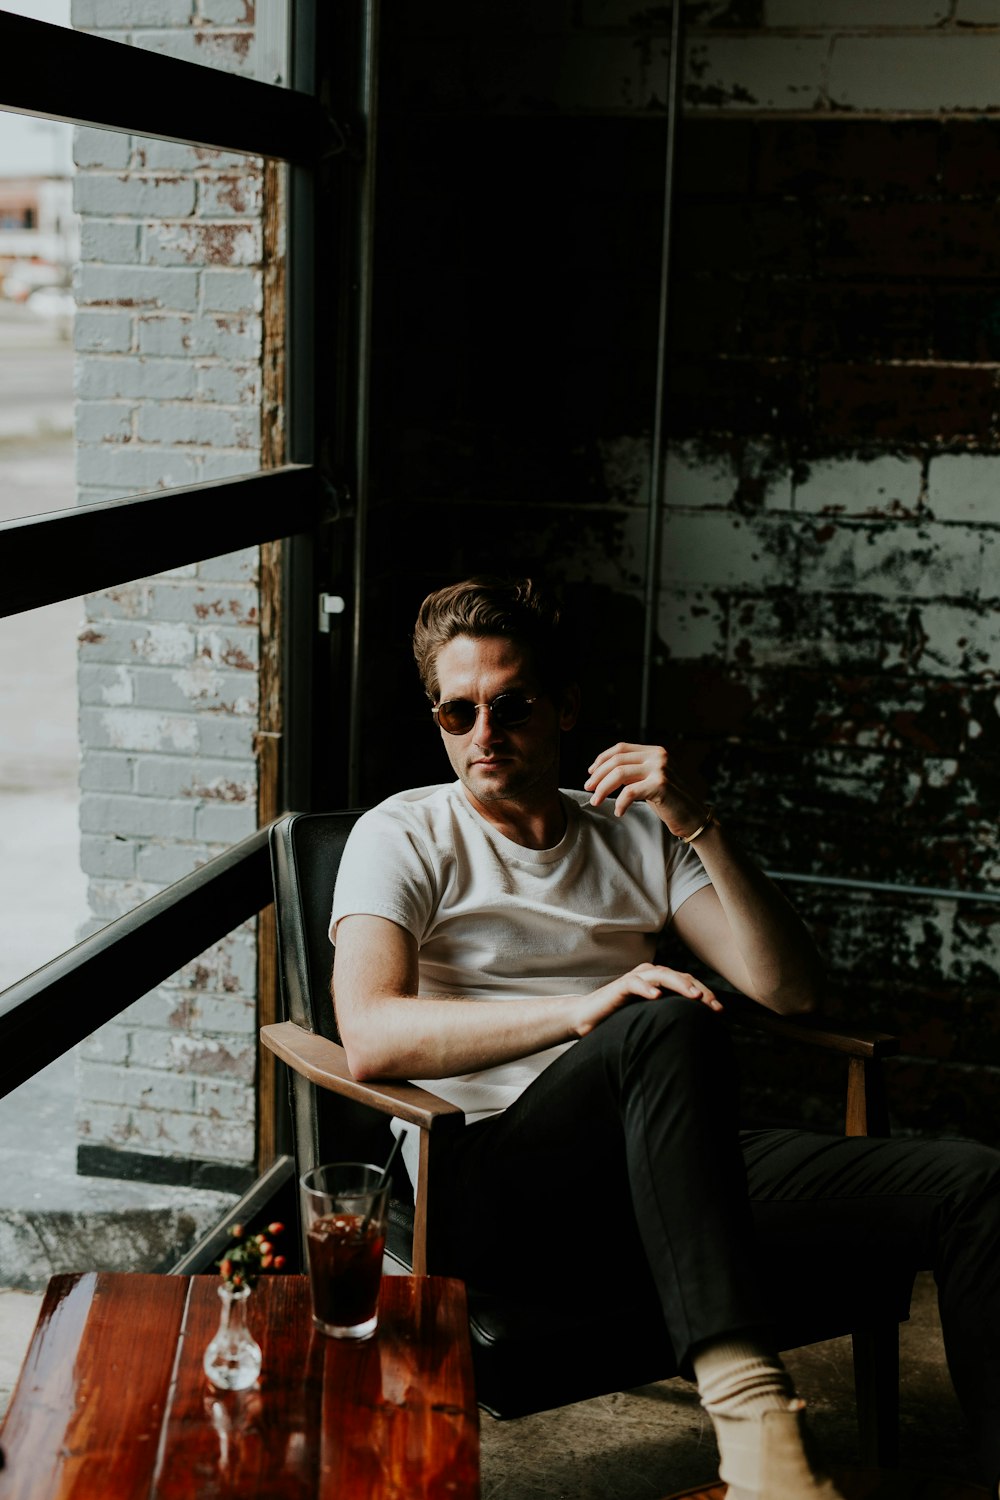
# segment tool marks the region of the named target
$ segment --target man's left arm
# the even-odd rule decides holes
[[[822,966],[811,936],[783,895],[716,820],[703,802],[687,790],[671,770],[668,752],[661,747],[621,743],[601,753],[592,765],[586,787],[595,806],[616,792],[615,814],[622,817],[634,801],[647,801],[673,836],[686,839],[697,832],[694,848],[712,882],[684,900],[674,919],[674,929],[691,952],[749,997],[782,1014],[813,1010],[824,992]]]

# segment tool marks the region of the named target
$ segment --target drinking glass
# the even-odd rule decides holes
[[[311,1170],[300,1177],[300,1193],[305,1233],[314,1325],[325,1334],[338,1338],[360,1340],[369,1338],[376,1332],[390,1182],[383,1168],[365,1163],[326,1163]]]

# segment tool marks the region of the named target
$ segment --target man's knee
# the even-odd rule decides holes
[[[904,1156],[905,1177],[895,1183],[896,1191],[936,1205],[935,1216],[943,1260],[935,1263],[935,1271],[946,1268],[957,1253],[961,1258],[980,1257],[986,1251],[993,1260],[1000,1249],[1000,1152],[977,1142],[947,1138],[920,1142],[899,1143]]]
[[[662,1051],[677,1057],[685,1056],[689,1059],[721,1060],[731,1055],[732,1047],[729,1026],[721,1016],[698,1001],[666,992],[659,999],[651,1001],[638,1000],[625,1006],[604,1022],[593,1035],[604,1032],[604,1043],[633,1061]]]
[[[943,1168],[948,1175],[952,1192],[958,1202],[988,1209],[1000,1219],[1000,1151],[977,1142],[948,1140],[931,1144],[930,1149],[937,1148],[941,1155]]]

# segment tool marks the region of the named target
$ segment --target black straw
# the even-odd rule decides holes
[[[380,1191],[385,1185],[390,1175],[393,1164],[402,1144],[404,1134],[400,1132],[396,1137],[392,1148],[374,1192]],[[374,1203],[363,1220],[360,1232],[362,1236],[366,1233],[374,1211]]]

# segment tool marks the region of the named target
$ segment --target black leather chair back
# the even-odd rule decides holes
[[[279,966],[284,1018],[339,1043],[330,986],[334,950],[328,935],[334,885],[346,839],[362,810],[350,810],[324,814],[291,814],[278,821],[271,829],[270,844],[275,896]],[[326,1161],[350,1159],[382,1163],[387,1159],[393,1140],[386,1118],[355,1102],[315,1088],[299,1074],[289,1072],[295,1156],[299,1175]],[[412,1188],[402,1166],[393,1178],[393,1203],[390,1215],[390,1253],[409,1266],[412,1229]]]

